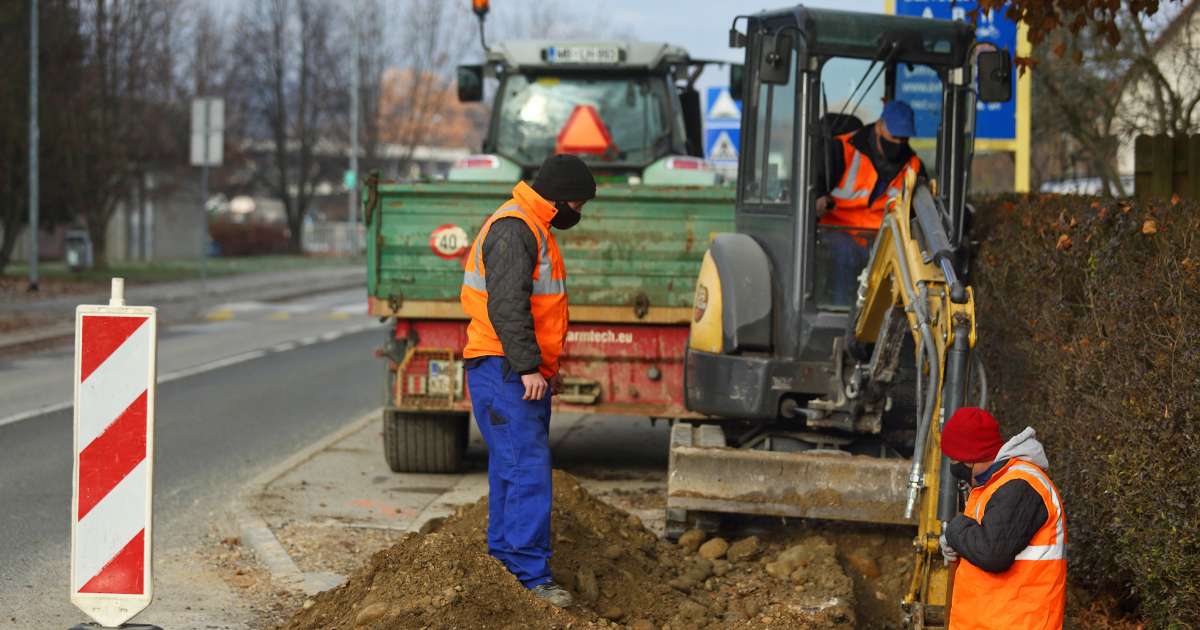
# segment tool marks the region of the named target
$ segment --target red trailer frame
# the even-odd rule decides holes
[[[688,336],[688,326],[679,324],[618,324],[585,322],[570,325],[561,366],[565,387],[554,400],[555,410],[670,419],[701,418],[684,407],[684,359]],[[396,410],[406,412],[469,412],[470,404],[462,362],[462,352],[467,340],[467,320],[398,318],[393,335],[404,355],[387,357],[396,376],[391,382],[390,403]]]

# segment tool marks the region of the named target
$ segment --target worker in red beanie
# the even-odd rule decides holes
[[[1065,514],[1059,492],[1047,475],[1048,461],[1033,429],[1028,427],[1006,442],[1001,435],[998,422],[990,413],[980,408],[963,408],[956,411],[942,429],[941,450],[951,461],[951,474],[972,487],[964,512],[952,519],[941,536],[942,552],[948,564],[957,561],[949,621],[949,630],[976,630],[1010,628],[1061,630],[1064,621],[1066,570],[1066,531]]]

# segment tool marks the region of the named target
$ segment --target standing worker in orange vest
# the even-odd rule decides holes
[[[822,237],[832,251],[835,265],[831,284],[834,304],[847,305],[853,298],[858,274],[867,261],[867,244],[881,224],[883,213],[903,189],[906,175],[910,170],[924,176],[924,167],[907,142],[915,133],[915,118],[912,108],[903,101],[894,100],[886,103],[880,117],[875,123],[835,137],[830,144],[828,177],[817,177],[818,182],[827,182],[834,188],[818,198],[816,208],[820,225],[847,229],[824,230]]]
[[[1005,442],[994,417],[980,408],[962,408],[955,412],[942,430],[942,452],[952,460],[951,474],[973,486],[963,514],[957,515],[948,525],[940,540],[946,562],[960,562],[955,572],[948,630],[986,630],[993,629],[1054,630],[1063,628],[1066,579],[1066,520],[1059,492],[1047,475],[1048,463],[1043,448],[1030,427]]]
[[[531,186],[520,181],[513,190],[513,197],[487,219],[468,252],[460,298],[470,322],[464,355],[469,390],[476,422],[488,447],[489,510],[488,549],[534,594],[561,608],[572,604],[571,594],[554,582],[549,568],[552,474],[548,436],[552,396],[560,380],[558,363],[566,337],[568,322],[565,265],[551,228],[568,229],[580,221],[583,204],[595,196],[596,184],[588,166],[573,155],[552,155],[542,165]]]

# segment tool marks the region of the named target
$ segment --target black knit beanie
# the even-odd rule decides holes
[[[532,184],[532,188],[542,197],[550,202],[569,201],[583,201],[593,199],[596,193],[596,183],[588,166],[577,156],[566,154],[559,154],[548,157],[542,164]]]

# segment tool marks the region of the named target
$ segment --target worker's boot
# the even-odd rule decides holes
[[[573,603],[573,597],[568,591],[553,581],[549,581],[532,588],[531,591],[534,595],[545,600],[556,607],[563,608],[570,607]]]

